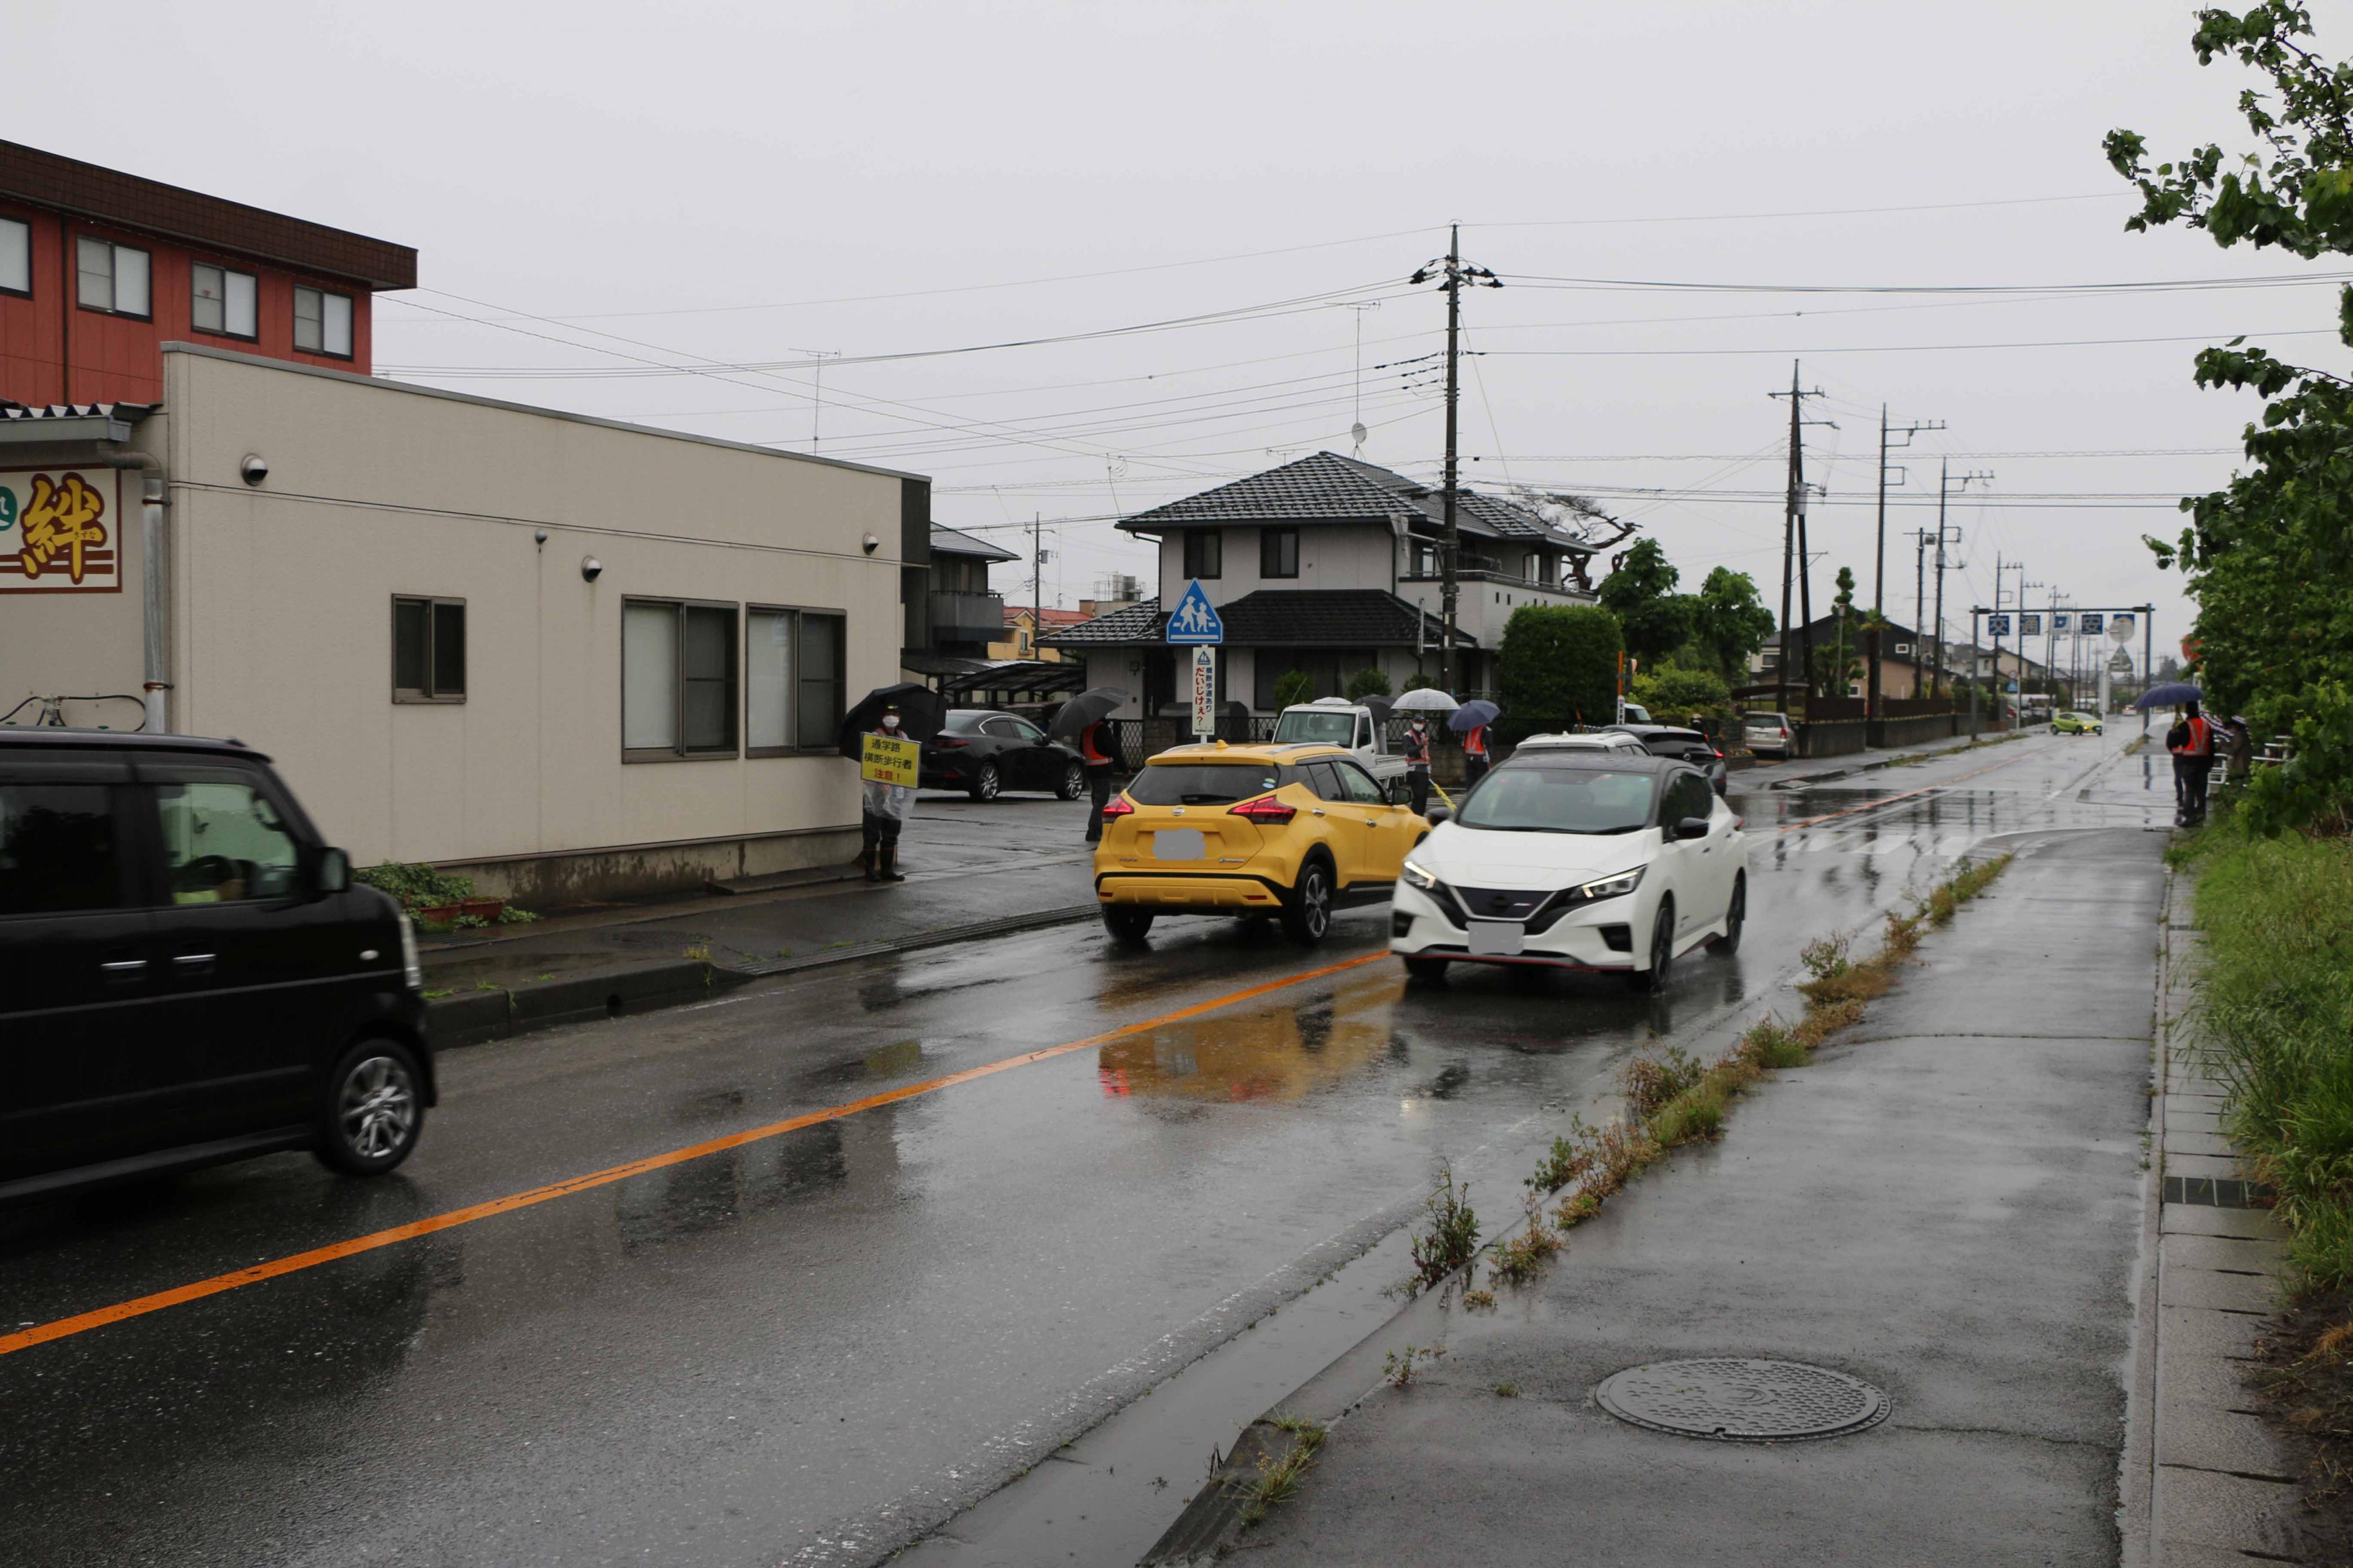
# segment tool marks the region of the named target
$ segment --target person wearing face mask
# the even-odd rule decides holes
[[[867,882],[898,882],[906,879],[896,868],[897,845],[915,793],[912,787],[868,779],[861,781],[862,866]],[[891,740],[905,739],[897,708],[885,708],[872,734]]]
[[[1402,744],[1402,751],[1411,798],[1412,810],[1416,816],[1426,816],[1430,786],[1430,741],[1427,721],[1417,716],[1411,721]]]

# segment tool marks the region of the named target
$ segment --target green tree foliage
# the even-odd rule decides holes
[[[2243,434],[2252,470],[2234,476],[2227,489],[2182,502],[2191,520],[2176,541],[2148,541],[2162,563],[2182,567],[2198,606],[2196,673],[2214,710],[2247,712],[2258,732],[2312,729],[2313,746],[2297,775],[2265,784],[2250,805],[2269,832],[2286,823],[2339,819],[2353,791],[2353,729],[2347,714],[2341,680],[2353,665],[2353,596],[2343,588],[2353,570],[2353,383],[2331,373],[2288,364],[2242,340],[2198,354],[2198,384],[2254,389],[2267,401],[2260,420]],[[2245,89],[2237,103],[2258,150],[2233,160],[2211,142],[2175,161],[2148,165],[2144,138],[2130,131],[2112,131],[2105,144],[2111,164],[2137,185],[2145,205],[2126,225],[2133,231],[2178,223],[2208,232],[2220,246],[2278,247],[2304,258],[2353,251],[2353,66],[2326,62],[2302,42],[2313,33],[2307,11],[2284,0],[2267,0],[2241,16],[2217,9],[2199,12],[2191,44],[2201,64],[2229,57],[2269,79],[2269,90]],[[2339,291],[2337,332],[2353,345],[2353,287]]]
[[[1348,678],[1345,694],[1352,700],[1360,700],[1368,696],[1388,696],[1391,694],[1391,684],[1386,673],[1377,668],[1366,668],[1357,670]]]
[[[1401,690],[1408,692],[1419,689],[1435,689],[1439,686],[1436,678],[1418,671],[1406,679]]]
[[[1760,603],[1756,583],[1747,574],[1719,566],[1711,571],[1696,595],[1692,596],[1692,639],[1713,660],[1718,673],[1730,681],[1744,676],[1747,660],[1769,640],[1774,629],[1774,616]]]
[[[1656,541],[1641,540],[1615,558],[1614,570],[1598,591],[1602,605],[1616,616],[1623,631],[1627,651],[1647,668],[1683,644],[1692,635],[1693,609],[1689,597],[1673,593],[1680,576]]]
[[[1503,717],[1497,726],[1513,742],[1528,733],[1569,729],[1581,722],[1608,723],[1615,717],[1617,668],[1623,637],[1617,618],[1605,608],[1579,605],[1530,605],[1518,608],[1507,622],[1501,646],[1498,674]]]
[[[1729,687],[1722,678],[1710,670],[1669,664],[1640,676],[1632,682],[1633,700],[1648,709],[1659,723],[1680,724],[1695,712],[1704,717],[1725,717],[1733,712]]]
[[[1860,627],[1854,617],[1853,605],[1856,584],[1852,568],[1841,565],[1835,577],[1836,591],[1832,606],[1835,629],[1829,646],[1817,645],[1813,651],[1814,668],[1811,673],[1814,690],[1827,696],[1845,696],[1862,670]]]
[[[1307,703],[1315,700],[1313,678],[1305,671],[1293,669],[1278,678],[1273,689],[1273,703],[1277,710]]]

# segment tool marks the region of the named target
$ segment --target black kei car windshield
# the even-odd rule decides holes
[[[1151,805],[1212,805],[1229,804],[1267,793],[1282,784],[1282,769],[1278,765],[1256,763],[1171,763],[1145,766],[1135,774],[1125,793],[1137,804]]]
[[[1502,768],[1484,778],[1466,801],[1455,820],[1466,829],[1607,835],[1639,831],[1651,824],[1658,775],[1649,772],[1622,772],[1605,769],[1529,766]]]

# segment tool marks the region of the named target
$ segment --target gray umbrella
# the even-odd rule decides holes
[[[1430,687],[1406,691],[1393,702],[1393,710],[1398,713],[1426,712],[1442,714],[1452,712],[1460,705],[1456,699],[1444,691]]]
[[[1060,738],[1075,738],[1090,725],[1106,717],[1126,703],[1129,695],[1121,689],[1103,687],[1090,689],[1067,700],[1057,712],[1048,727],[1049,736]]]

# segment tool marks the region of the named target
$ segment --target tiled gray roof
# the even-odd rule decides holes
[[[1327,452],[1319,452],[1277,468],[1147,510],[1120,522],[1122,531],[1155,532],[1171,528],[1262,521],[1397,522],[1421,516],[1410,497],[1423,488],[1389,470]]]
[[[1117,524],[1124,531],[1159,533],[1174,529],[1264,522],[1406,523],[1426,537],[1444,519],[1440,491],[1388,468],[1328,452],[1319,453],[1143,512]],[[1546,542],[1572,549],[1588,549],[1526,507],[1507,500],[1460,488],[1457,510],[1458,529],[1474,537],[1504,537]]]
[[[1353,647],[1439,646],[1443,640],[1443,624],[1440,618],[1383,589],[1281,590],[1261,589],[1218,606],[1228,647]],[[1066,647],[1160,645],[1165,639],[1166,618],[1154,599],[1039,639],[1041,647]],[[1458,630],[1457,645],[1478,647],[1476,637]]]

